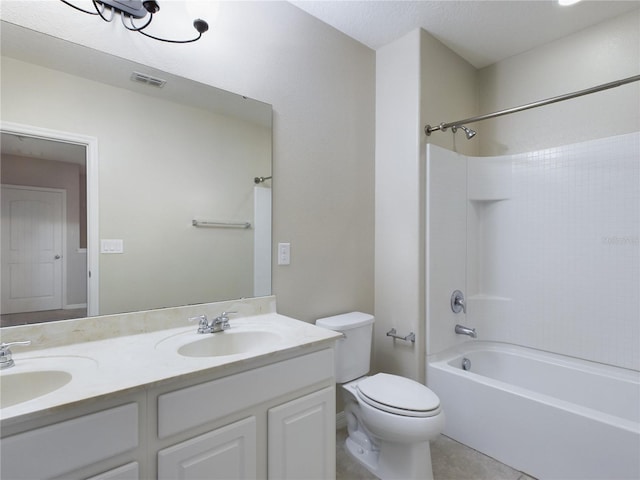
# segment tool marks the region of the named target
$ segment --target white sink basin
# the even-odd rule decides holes
[[[71,381],[73,377],[71,373],[60,370],[43,370],[39,371],[24,371],[12,373],[8,372],[4,373],[0,376],[0,408],[5,408],[20,403],[34,399],[53,392],[66,385]]]
[[[75,381],[80,381],[88,375],[93,377],[98,363],[89,357],[77,356],[61,356],[57,355],[29,356],[14,355],[15,365],[0,371],[0,409],[11,407],[51,394],[56,395],[58,391]]]
[[[253,331],[249,330],[239,331],[227,330],[227,331],[211,334],[203,334],[205,337],[180,346],[177,350],[178,354],[189,357],[212,357],[223,356],[247,353],[258,350],[264,350],[276,345],[282,341],[282,337],[277,333],[265,331]]]

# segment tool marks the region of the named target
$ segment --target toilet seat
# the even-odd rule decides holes
[[[413,417],[430,417],[440,413],[440,402],[438,396],[425,386],[413,380],[395,375],[380,373],[360,381],[356,386],[358,397],[364,402],[373,407],[391,414]]]

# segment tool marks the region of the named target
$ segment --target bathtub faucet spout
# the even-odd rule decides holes
[[[467,335],[473,338],[477,338],[476,328],[468,328],[458,324],[458,325],[455,326],[455,333],[458,334]]]

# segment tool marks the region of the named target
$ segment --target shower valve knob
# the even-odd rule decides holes
[[[460,290],[455,290],[452,294],[450,302],[451,308],[454,313],[460,313],[461,311],[466,314],[466,306],[465,302],[464,295]]]

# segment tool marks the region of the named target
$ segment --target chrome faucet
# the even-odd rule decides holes
[[[211,333],[215,333],[220,332],[229,328],[230,328],[229,319],[228,315],[236,313],[238,312],[231,311],[227,312],[223,312],[217,317],[213,320],[211,324],[211,329],[212,327]]]
[[[470,328],[457,324],[455,327],[455,333],[458,334],[467,335],[473,338],[477,338],[476,328]]]
[[[226,330],[230,328],[229,319],[228,315],[236,313],[238,312],[231,311],[227,312],[223,312],[217,317],[210,321],[208,320],[206,315],[197,316],[195,317],[189,318],[189,321],[193,321],[198,320],[199,324],[198,328],[197,333],[203,334],[208,333],[217,333]]]
[[[30,339],[25,341],[21,341],[5,343],[0,343],[0,369],[8,368],[14,366],[15,362],[12,358],[12,353],[9,347],[13,346],[18,345],[26,346],[31,344]]]

